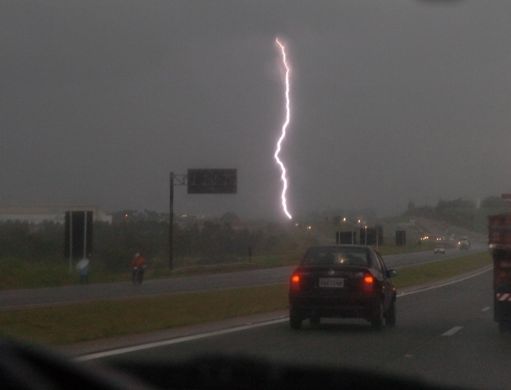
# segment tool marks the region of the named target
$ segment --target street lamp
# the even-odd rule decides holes
[[[350,229],[351,242],[352,246],[354,243],[354,236],[351,226]],[[343,223],[346,223],[347,221],[347,217],[343,217],[342,220]]]
[[[365,225],[364,228],[364,245],[367,245],[367,225]]]

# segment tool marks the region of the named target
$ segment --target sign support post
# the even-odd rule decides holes
[[[169,235],[168,239],[169,243],[169,268],[172,270],[174,266],[174,244],[173,235],[174,213],[174,185],[187,185],[187,190],[188,194],[233,194],[237,193],[237,173],[236,169],[189,169],[187,174],[174,174],[174,172],[170,172],[169,181]]]

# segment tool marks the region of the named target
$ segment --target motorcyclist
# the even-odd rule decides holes
[[[136,252],[131,262],[132,272],[132,280],[133,284],[142,284],[146,262],[145,258],[138,252]]]

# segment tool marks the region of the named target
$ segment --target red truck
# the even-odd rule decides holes
[[[489,216],[489,243],[494,265],[493,289],[494,305],[494,319],[499,325],[499,330],[502,332],[511,330],[511,214],[501,214],[497,215]]]

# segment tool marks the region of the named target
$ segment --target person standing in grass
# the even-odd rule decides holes
[[[85,258],[83,258],[76,264],[76,268],[79,274],[80,282],[80,284],[84,284],[88,283],[89,265],[89,259]]]

